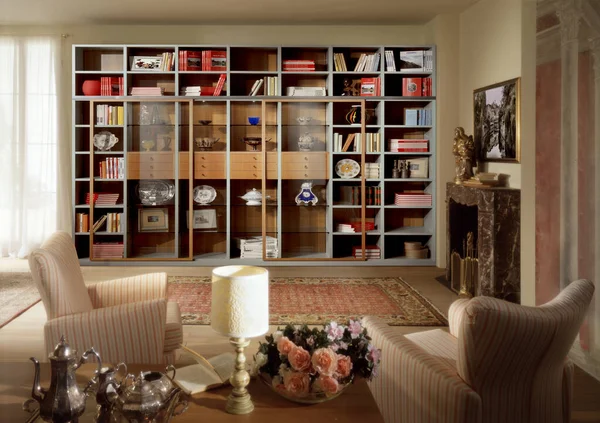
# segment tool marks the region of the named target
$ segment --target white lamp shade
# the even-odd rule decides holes
[[[246,338],[264,335],[269,330],[269,277],[267,269],[251,266],[224,266],[213,269],[212,276],[212,293],[211,326],[215,331],[232,338]]]

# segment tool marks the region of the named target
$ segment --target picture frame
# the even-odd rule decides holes
[[[193,229],[217,229],[217,218],[215,209],[197,209],[199,210],[194,210],[192,223]],[[186,212],[186,214],[188,225],[189,230],[189,212]]]
[[[168,208],[145,208],[138,211],[138,232],[168,232],[169,226]]]
[[[131,71],[161,71],[162,57],[158,56],[134,56],[131,66]]]
[[[474,90],[473,97],[473,103],[474,129],[473,134],[476,147],[478,160],[482,162],[520,162],[520,118],[521,114],[520,107],[520,78],[515,78]]]
[[[423,158],[411,158],[406,160],[409,162],[409,178],[429,178],[429,159],[426,157]]]

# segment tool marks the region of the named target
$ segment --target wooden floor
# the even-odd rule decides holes
[[[308,277],[312,276],[325,277],[329,276],[352,277],[375,277],[400,276],[446,314],[451,303],[456,299],[456,295],[434,279],[443,273],[442,269],[427,267],[370,267],[324,267],[302,268],[302,275]],[[43,338],[43,325],[46,319],[45,311],[42,304],[38,303],[24,314],[18,317],[0,330],[0,362],[26,361],[32,356],[42,359],[48,356],[48,352],[44,351]],[[577,368],[575,372],[573,422],[579,423],[600,422],[600,382]],[[125,266],[121,267],[82,267],[86,283],[156,271],[165,271],[172,276],[209,276],[212,268],[206,267],[177,267],[159,268]],[[217,334],[208,326],[197,326],[185,325],[184,330],[184,343],[189,347],[209,357],[231,349],[227,339]],[[0,272],[28,271],[27,261],[23,260],[14,260],[0,259]],[[298,276],[298,270],[294,267],[274,267],[269,269],[272,277]],[[400,334],[433,329],[432,327],[394,327]],[[257,350],[258,338],[247,349],[249,357]],[[189,356],[183,355],[179,358],[182,363],[190,360]]]

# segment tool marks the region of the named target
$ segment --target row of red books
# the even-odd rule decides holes
[[[226,51],[216,50],[190,51],[191,50],[179,50],[179,71],[227,71],[227,56]]]
[[[99,178],[104,179],[124,179],[124,171],[125,159],[122,157],[108,157],[103,161],[99,161]]]
[[[415,139],[389,139],[388,142],[388,152],[429,152],[428,144],[428,140],[426,139],[419,140]]]
[[[100,89],[101,91],[100,96],[124,96],[124,81],[123,77],[101,77],[100,80],[101,85]]]
[[[119,198],[119,193],[109,193],[99,192],[94,194],[92,203],[96,205],[116,205]],[[88,192],[85,199],[85,204],[90,204],[90,193]]]
[[[283,60],[283,71],[315,71],[316,67],[315,66],[315,60]]]
[[[361,82],[360,93],[361,96],[381,96],[381,81],[380,77],[371,77],[367,78],[361,78]]]
[[[416,97],[427,96],[432,96],[432,77],[406,77],[402,79],[402,96],[412,96]]]

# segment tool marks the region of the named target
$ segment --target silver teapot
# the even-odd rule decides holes
[[[98,362],[98,371],[102,366],[100,357],[93,348],[86,351],[78,361],[76,351],[69,346],[64,336],[62,336],[53,353],[49,355],[51,366],[51,376],[50,387],[46,389],[40,386],[40,368],[39,361],[33,357],[29,358],[35,364],[35,373],[32,390],[32,399],[26,400],[23,404],[23,409],[31,412],[31,407],[35,402],[39,403],[39,415],[45,421],[56,423],[76,422],[85,410],[85,405],[88,392],[93,383],[92,379],[85,388],[81,389],[76,382],[75,371],[86,361],[89,355],[94,355]]]
[[[167,373],[172,371],[172,376],[158,372],[141,372],[137,377],[131,374],[127,375],[121,386],[113,407],[113,421],[144,422],[148,423],[156,421],[167,422],[174,416],[182,413],[187,409],[188,403],[184,400],[180,400],[180,389],[174,386],[175,368],[169,365],[166,369]],[[182,410],[175,410],[181,405]]]
[[[120,363],[115,367],[103,367],[95,373],[95,375],[92,381],[96,386],[96,402],[97,406],[96,423],[108,423],[112,421],[111,415],[113,405],[118,395],[122,381],[117,381],[117,375],[122,367],[127,375],[127,367],[124,363]]]

